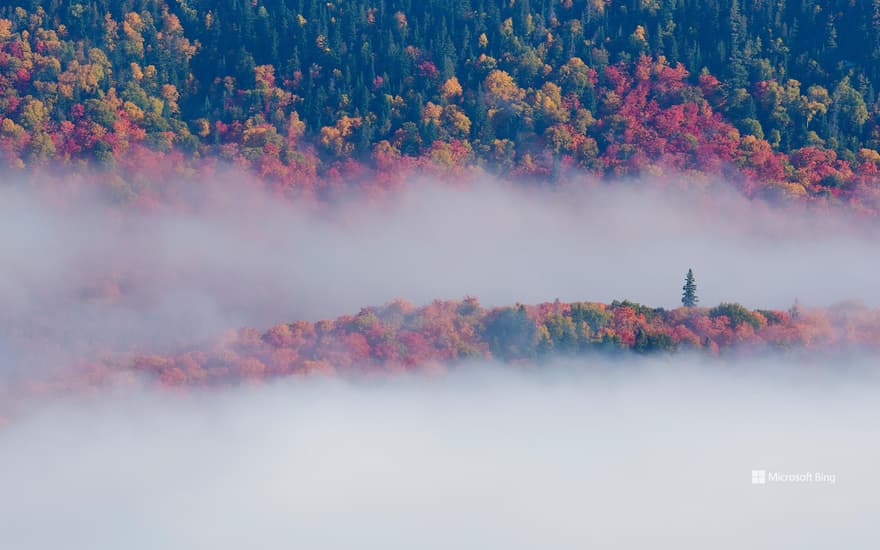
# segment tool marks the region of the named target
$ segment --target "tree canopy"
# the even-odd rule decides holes
[[[249,169],[271,184],[300,196],[327,193],[327,182],[360,180],[364,171],[392,172],[413,167],[453,171],[479,165],[510,175],[556,179],[572,168],[611,176],[673,172],[726,175],[751,196],[833,200],[874,210],[880,154],[877,84],[880,77],[880,4],[842,0],[767,1],[743,5],[742,0],[565,1],[411,0],[318,2],[313,0],[198,1],[136,0],[27,1],[0,6],[0,156],[9,166],[92,165],[114,172],[113,191],[123,199],[150,193],[163,167],[197,174],[211,158]]]

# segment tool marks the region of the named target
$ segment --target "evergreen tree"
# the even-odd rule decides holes
[[[699,300],[696,294],[697,286],[696,288],[695,278],[692,269],[689,269],[686,275],[685,283],[682,289],[683,291],[682,298],[681,300],[684,307],[694,307],[699,301]]]

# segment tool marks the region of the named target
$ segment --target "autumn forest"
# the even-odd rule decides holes
[[[545,0],[311,1],[29,0],[0,6],[0,154],[5,184],[33,190],[56,205],[88,195],[111,204],[116,217],[199,210],[198,197],[216,179],[230,179],[282,203],[332,210],[334,204],[358,199],[370,208],[406,190],[440,181],[469,183],[486,176],[521,187],[576,188],[587,180],[593,193],[628,182],[689,194],[699,201],[722,190],[773,208],[873,222],[880,210],[880,2],[752,0]],[[76,376],[34,384],[69,384],[75,377],[97,383],[120,373],[145,376],[171,387],[307,373],[449,365],[478,357],[525,364],[560,355],[603,353],[725,353],[729,350],[870,347],[880,341],[880,313],[856,302],[824,308],[749,309],[735,300],[699,307],[692,272],[681,308],[663,309],[621,299],[607,304],[587,302],[481,306],[475,297],[411,305],[388,282],[388,303],[318,322],[305,310],[253,329],[230,325],[207,341],[152,351],[146,343],[119,350],[98,342],[72,361]],[[130,291],[110,273],[97,273],[93,297],[110,303]]]
[[[21,550],[307,550],[764,549],[877,547],[880,362],[880,0],[4,0],[0,2],[0,549]]]
[[[556,181],[584,171],[608,177],[678,173],[725,178],[747,195],[772,200],[845,204],[864,214],[875,214],[880,141],[876,87],[880,76],[880,6],[875,2],[762,0],[538,1],[450,0],[367,2],[149,0],[60,2],[34,0],[0,8],[0,153],[9,170],[25,173],[75,169],[80,178],[120,201],[153,203],[175,193],[162,185],[167,179],[208,177],[218,165],[232,165],[253,173],[264,185],[286,196],[329,199],[354,189],[384,188],[415,173],[453,175],[477,167],[515,179]]]

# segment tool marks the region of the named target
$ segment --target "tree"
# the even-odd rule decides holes
[[[723,303],[709,310],[710,319],[725,316],[729,320],[730,326],[735,329],[742,324],[748,324],[752,326],[755,331],[761,329],[761,319],[739,303]]]
[[[692,269],[689,269],[686,275],[685,283],[682,289],[683,291],[682,298],[681,300],[684,307],[694,307],[699,301],[696,292],[697,289],[694,275]]]
[[[493,356],[506,361],[529,358],[533,355],[535,342],[536,328],[535,324],[528,316],[524,306],[520,305],[514,308],[502,308],[489,315],[484,324],[483,338],[488,343]]]

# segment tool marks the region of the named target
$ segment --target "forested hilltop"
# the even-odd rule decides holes
[[[875,210],[880,141],[876,87],[880,74],[880,0],[582,0],[387,0],[383,1],[235,0],[85,0],[81,1],[33,0],[0,7],[0,155],[14,168],[60,164],[97,167],[120,199],[152,195],[168,175],[196,175],[224,161],[252,170],[267,183],[292,195],[319,195],[350,181],[382,182],[380,175],[418,171],[445,172],[478,165],[510,175],[556,179],[574,169],[614,176],[679,172],[727,176],[748,195],[825,199]]]
[[[399,299],[382,307],[363,308],[359,313],[316,322],[300,321],[280,323],[262,332],[252,328],[233,330],[212,342],[180,348],[176,353],[116,352],[80,363],[78,368],[46,382],[30,381],[29,391],[44,392],[93,387],[141,378],[167,386],[208,386],[265,380],[278,377],[320,374],[346,376],[359,373],[396,372],[425,369],[439,371],[463,362],[489,359],[528,365],[600,354],[693,352],[711,355],[775,351],[779,352],[805,350],[810,353],[877,349],[880,333],[880,311],[857,303],[844,303],[824,309],[806,309],[796,305],[787,311],[750,310],[737,303],[723,303],[711,308],[688,307],[666,310],[624,300],[609,304],[582,302],[570,303],[557,302],[484,309],[474,297],[458,301],[437,301],[420,308]]]

